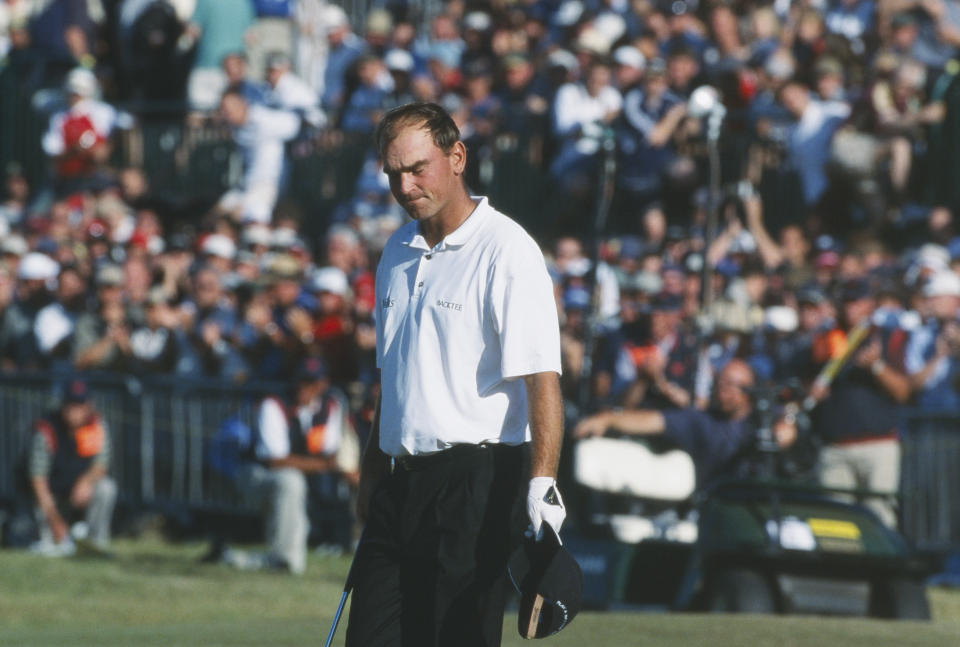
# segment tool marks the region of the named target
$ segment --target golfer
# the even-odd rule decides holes
[[[522,228],[483,199],[470,196],[462,180],[468,156],[452,118],[436,104],[416,103],[389,110],[378,127],[375,140],[394,196],[414,220],[396,231],[385,247],[376,275],[377,358],[382,380],[381,400],[361,468],[357,513],[366,524],[351,580],[354,587],[346,639],[348,647],[500,645],[506,591],[505,564],[525,529],[539,534],[545,521],[558,531],[566,515],[555,481],[562,436],[559,329],[552,285],[539,247]]]

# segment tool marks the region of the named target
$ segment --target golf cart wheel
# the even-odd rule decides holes
[[[715,572],[708,582],[706,602],[708,611],[718,613],[743,613],[770,614],[776,612],[774,596],[769,580],[759,572],[743,569],[729,569]]]
[[[893,578],[874,582],[871,588],[870,613],[875,617],[892,619],[929,620],[931,616],[930,609],[925,587],[921,581],[899,578]]]

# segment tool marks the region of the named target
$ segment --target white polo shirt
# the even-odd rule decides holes
[[[537,372],[560,371],[559,326],[552,284],[539,246],[517,223],[488,205],[486,198],[473,198],[479,205],[460,227],[430,250],[415,221],[402,226],[388,241],[377,270],[376,285],[377,362],[381,372],[380,448],[390,456],[432,453],[456,444],[481,442],[519,444],[530,439],[524,381],[516,378]]]

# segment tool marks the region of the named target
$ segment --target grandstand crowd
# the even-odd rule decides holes
[[[713,376],[734,356],[747,360],[760,380],[808,377],[845,342],[852,303],[864,301],[888,348],[865,369],[885,361],[910,379],[910,395],[894,402],[956,410],[960,249],[953,192],[959,167],[951,163],[952,102],[960,41],[960,3],[956,0],[548,0],[416,2],[385,0],[361,16],[325,0],[5,0],[0,3],[0,56],[50,124],[40,142],[51,171],[42,183],[13,163],[5,169],[0,218],[0,363],[4,371],[67,370],[200,375],[235,381],[285,379],[307,355],[323,356],[334,382],[350,389],[357,410],[376,387],[373,273],[385,239],[405,219],[370,149],[351,196],[326,214],[289,206],[291,151],[300,143],[347,135],[370,136],[385,109],[414,100],[437,101],[454,115],[472,159],[468,182],[483,190],[485,165],[506,142],[522,142],[524,160],[547,179],[536,217],[496,204],[536,232],[555,280],[562,325],[566,396],[586,408],[708,406]],[[176,107],[185,123],[209,123],[228,132],[243,164],[229,191],[189,222],[158,207],[159,192],[143,168],[115,165],[116,134],[139,127],[159,105]],[[688,114],[688,96],[703,83],[718,87],[726,106],[720,195],[708,191],[703,123]],[[606,229],[593,236],[605,139],[615,142],[615,192]],[[703,264],[710,266],[714,300],[701,318]],[[720,210],[718,236],[706,243],[707,219],[712,207]],[[592,354],[593,374],[582,378],[585,348]],[[306,235],[313,218],[324,223],[321,236]]]

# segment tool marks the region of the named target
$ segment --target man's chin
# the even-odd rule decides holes
[[[424,220],[428,218],[432,215],[429,211],[425,209],[425,205],[405,203],[404,208],[408,215],[415,220]]]

